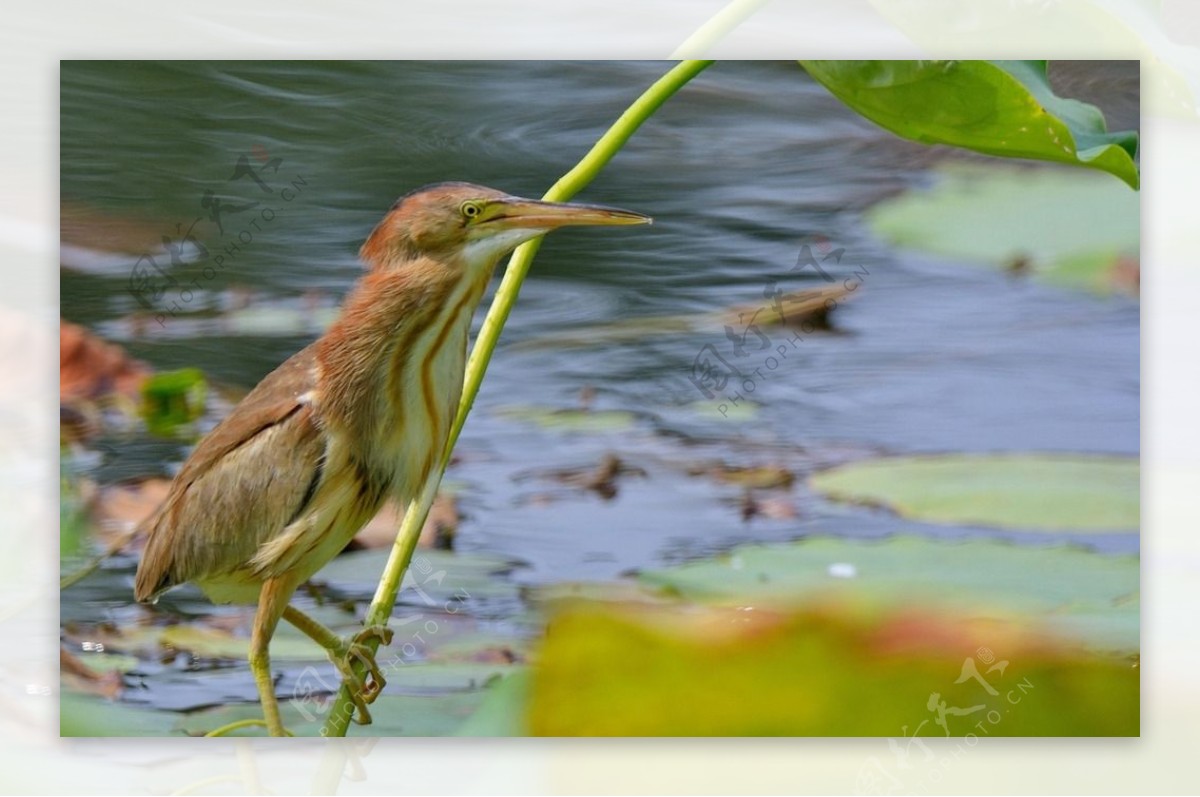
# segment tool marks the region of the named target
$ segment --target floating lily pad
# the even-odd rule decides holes
[[[788,605],[817,600],[843,600],[888,606],[924,606],[952,608],[964,617],[1001,619],[1041,624],[1094,649],[1136,651],[1139,646],[1139,563],[1137,557],[1103,555],[1070,546],[1041,547],[1023,546],[987,540],[947,542],[915,537],[891,537],[879,542],[823,538],[784,544],[740,546],[717,558],[668,569],[642,572],[638,579],[684,599],[748,605]]]
[[[76,659],[84,666],[94,673],[100,674],[109,673],[128,673],[138,668],[139,660],[134,656],[103,653],[82,653]]]
[[[175,720],[172,714],[135,708],[120,703],[67,691],[60,695],[60,737],[123,737],[168,736]]]
[[[966,736],[1130,736],[1139,733],[1139,672],[1133,659],[1083,654],[987,624],[965,622],[949,615],[823,609],[792,612],[756,612],[689,606],[655,610],[581,606],[554,618],[532,670],[528,715],[530,733],[555,736]]]
[[[349,735],[391,736],[452,736],[481,704],[486,694],[482,689],[433,695],[403,695],[383,694],[370,707],[373,723],[366,727],[353,726]],[[226,724],[249,719],[262,719],[261,707],[254,702],[192,712],[176,722],[173,729],[178,733],[199,737]],[[284,726],[296,736],[318,736],[332,702],[307,698],[303,700],[280,700],[280,708]],[[229,736],[266,736],[266,730],[260,726],[251,726],[232,732]]]
[[[529,602],[540,609],[573,602],[597,602],[630,604],[637,603],[658,604],[672,599],[653,585],[631,579],[624,579],[616,581],[570,581],[558,582],[526,588],[525,597]]]
[[[249,652],[249,637],[238,636],[222,629],[202,627],[192,624],[170,626],[163,630],[159,640],[161,646],[187,652],[202,658],[236,659],[245,660]],[[270,649],[271,657],[276,660],[321,661],[327,657],[324,649],[298,631],[293,634],[290,630],[283,630],[272,637]]]
[[[116,629],[94,629],[69,636],[84,638],[91,643],[103,645],[105,651],[145,658],[160,658],[164,652],[175,651],[207,659],[247,660],[249,648],[249,637],[223,628],[199,625],[194,623],[165,626],[133,626]],[[285,623],[281,623],[271,642],[271,657],[279,661],[320,661],[326,658],[325,651],[309,638]]]
[[[445,664],[452,663],[477,663],[490,665],[520,662],[527,658],[530,640],[524,636],[501,630],[464,630],[432,641],[426,657],[428,661]]]
[[[457,553],[434,550],[418,550],[414,555],[400,593],[400,601],[442,609],[449,603],[491,601],[518,601],[518,590],[515,584],[503,575],[517,566],[512,560],[481,553]],[[339,556],[315,575],[314,581],[325,582],[345,592],[373,594],[391,553],[390,548],[351,552]]]
[[[1140,238],[1139,195],[1106,176],[1083,171],[1047,168],[1025,169],[958,165],[940,168],[940,179],[931,190],[906,193],[877,204],[865,216],[873,231],[897,245],[927,252],[958,261],[981,263],[1006,268],[1025,260],[1033,279],[1105,293],[1113,288],[1111,273],[1124,258],[1137,256]]]
[[[633,427],[638,417],[632,412],[617,410],[593,410],[541,407],[530,405],[511,405],[495,409],[495,413],[502,418],[534,424],[548,430],[579,432],[601,432],[620,431]]]
[[[990,526],[1016,530],[1036,530],[1097,533],[1136,531],[1140,526],[1139,460],[1125,457],[1088,457],[1046,454],[944,455],[886,458],[846,465],[815,474],[810,481],[813,488],[837,500],[883,506],[905,517],[935,523]]]
[[[511,663],[462,662],[401,664],[388,667],[386,671],[388,694],[414,694],[477,690],[483,688],[495,679],[502,677],[514,669]],[[380,657],[380,666],[386,666],[387,657]]]
[[[727,402],[709,401],[696,401],[687,405],[688,409],[700,417],[709,420],[749,421],[755,419],[759,415],[760,406],[746,400],[730,406]]]

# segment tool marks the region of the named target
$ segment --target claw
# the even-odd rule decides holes
[[[350,685],[351,697],[356,709],[355,723],[363,725],[370,724],[372,720],[366,705],[374,702],[386,685],[386,680],[375,659],[375,654],[367,644],[368,640],[377,639],[381,645],[389,645],[393,637],[393,629],[382,625],[375,625],[364,628],[349,639],[340,650],[335,653],[331,651],[331,658],[346,682]],[[361,677],[355,672],[354,665],[356,661],[361,663],[367,671],[365,677]]]

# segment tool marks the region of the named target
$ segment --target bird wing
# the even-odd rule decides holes
[[[150,600],[172,586],[189,580],[237,571],[247,566],[262,544],[279,533],[305,508],[321,478],[325,445],[308,398],[315,385],[315,348],[309,345],[270,373],[194,450],[175,479],[160,510],[148,520],[149,536],[136,576],[135,597],[140,601]]]

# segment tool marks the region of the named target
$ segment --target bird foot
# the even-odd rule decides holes
[[[372,640],[378,640],[379,644],[389,645],[393,637],[393,629],[383,625],[373,625],[362,629],[343,643],[337,651],[331,651],[331,659],[350,688],[350,696],[356,708],[355,722],[362,725],[370,724],[372,720],[366,705],[374,702],[386,685],[386,679],[376,661],[374,652],[368,643]],[[361,677],[355,668],[355,664],[361,664],[365,671]]]

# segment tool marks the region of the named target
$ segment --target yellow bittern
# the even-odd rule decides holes
[[[284,735],[270,667],[269,642],[281,617],[323,646],[353,688],[358,722],[370,722],[367,708],[385,682],[365,643],[372,634],[388,642],[387,628],[368,628],[345,640],[288,604],[294,590],[338,554],[390,496],[403,506],[409,503],[442,457],[462,390],[470,322],[499,259],[523,242],[567,225],[623,225],[649,223],[647,216],[614,208],[527,200],[468,183],[444,183],[419,189],[399,199],[363,244],[359,254],[367,270],[328,332],[275,369],[197,446],[174,479],[164,503],[146,523],[148,539],[136,576],[135,599],[152,602],[173,586],[192,581],[214,602],[257,604],[248,657],[271,735]],[[358,679],[350,663],[353,656],[367,663],[367,675]]]

